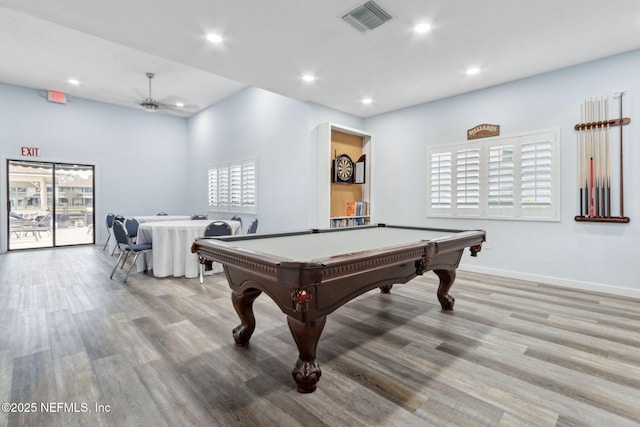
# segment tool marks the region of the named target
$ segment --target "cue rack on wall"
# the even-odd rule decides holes
[[[578,165],[579,215],[574,216],[576,221],[590,222],[629,223],[631,218],[624,216],[624,197],[623,152],[623,137],[622,126],[630,123],[630,118],[623,118],[622,109],[622,97],[625,92],[617,92],[613,97],[619,99],[619,118],[610,119],[610,103],[609,96],[585,100],[581,108],[581,123],[575,125],[575,129],[578,133]],[[612,198],[612,191],[618,191],[619,214],[614,216],[611,204]],[[611,138],[611,132],[613,127],[619,127],[619,146]],[[619,163],[615,161],[614,157],[619,156]]]

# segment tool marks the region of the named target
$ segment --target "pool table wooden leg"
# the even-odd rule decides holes
[[[393,286],[394,285],[385,285],[380,287],[381,293],[388,294],[389,294]]]
[[[448,293],[454,282],[456,275],[455,269],[451,270],[434,270],[434,273],[438,276],[440,280],[438,289],[437,294],[438,299],[441,305],[443,310],[448,311],[452,311],[455,302],[455,298]]]
[[[251,290],[240,293],[233,291],[232,294],[232,299],[233,305],[242,323],[233,329],[233,336],[237,345],[247,346],[252,335],[255,329],[255,318],[252,307],[255,300],[263,291],[253,289]]]
[[[321,370],[319,364],[316,360],[316,351],[318,342],[326,321],[326,316],[311,321],[303,322],[288,316],[287,319],[290,330],[298,348],[299,353],[299,357],[292,372],[292,375],[297,384],[297,390],[302,393],[309,393],[316,390],[316,385],[321,375]]]

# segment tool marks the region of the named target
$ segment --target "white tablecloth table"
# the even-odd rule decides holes
[[[137,219],[140,224],[148,222],[156,222],[186,220],[190,220],[191,216],[189,215],[146,215],[144,216],[133,216],[133,218]]]
[[[148,222],[173,221],[184,220],[190,220],[191,216],[187,215],[144,215],[142,216],[133,216],[133,218],[137,219],[140,224]],[[109,253],[113,253],[116,245],[116,240],[112,229],[108,230],[112,235],[109,241]]]
[[[197,254],[191,253],[191,247],[196,238],[203,237],[206,226],[216,220],[209,219],[205,220],[193,220],[171,221],[151,222],[141,223],[138,232],[137,243],[152,243],[153,247],[151,252],[137,267],[140,272],[146,268],[153,270],[154,277],[164,277],[168,276],[194,278],[199,276],[199,264]],[[220,220],[230,224],[233,234],[239,234],[241,227],[240,221]],[[214,272],[223,270],[221,265],[214,263]]]

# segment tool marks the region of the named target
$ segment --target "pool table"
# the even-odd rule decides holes
[[[449,293],[455,278],[455,273],[465,248],[470,248],[471,256],[476,256],[485,240],[485,232],[481,230],[467,231],[393,226],[381,224],[370,226],[273,234],[259,234],[196,239],[191,249],[205,266],[215,261],[222,264],[232,293],[232,302],[241,322],[232,332],[237,345],[247,346],[255,328],[255,319],[252,306],[255,299],[264,291],[287,316],[288,325],[299,352],[299,356],[292,373],[299,392],[313,392],[321,375],[320,367],[316,357],[317,345],[326,321],[326,316],[350,300],[374,288],[379,288],[386,293],[390,292],[392,285],[405,283],[431,269],[439,278],[437,297],[443,310],[453,310],[454,299]]]

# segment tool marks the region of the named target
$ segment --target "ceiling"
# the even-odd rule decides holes
[[[403,0],[375,0],[393,19],[370,31],[360,33],[340,18],[365,0],[109,0],[0,0],[0,82],[38,89],[64,91],[70,100],[79,97],[138,108],[137,104],[149,94],[146,72],[154,72],[152,96],[165,104],[181,101],[187,106],[166,113],[187,117],[248,86],[261,88],[295,99],[312,102],[361,117],[366,117],[491,86],[640,48],[640,0]],[[417,35],[412,28],[422,21],[432,25],[430,33]],[[205,39],[210,31],[222,35],[223,43],[215,45]],[[302,82],[301,75],[311,73],[317,77],[313,83]],[[471,76],[464,74],[469,67],[479,67],[480,73]],[[66,83],[70,77],[81,81],[76,87]],[[368,106],[360,102],[365,96],[374,99]]]

